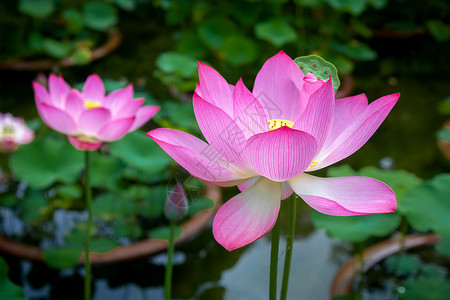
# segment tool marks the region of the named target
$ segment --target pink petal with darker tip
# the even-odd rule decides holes
[[[83,95],[85,100],[90,100],[99,101],[102,103],[105,96],[105,91],[103,83],[100,77],[96,74],[91,74],[87,79],[84,85],[82,92]]]
[[[70,114],[76,122],[79,120],[79,117],[82,112],[86,110],[84,103],[82,94],[77,90],[73,89],[74,90],[70,91],[65,100],[64,110]]]
[[[285,126],[275,130],[255,135],[249,139],[245,150],[245,154],[256,172],[261,175],[275,181],[284,181],[300,175],[310,164],[316,153],[317,149],[317,142],[311,135],[305,132],[292,129]]]
[[[241,171],[249,174],[249,178],[254,173],[249,163],[242,154],[246,145],[247,140],[240,128],[232,118],[222,110],[216,106],[204,100],[194,92],[193,101],[194,112],[199,126],[208,143],[220,154],[222,159],[226,161]]]
[[[318,144],[318,152],[322,148],[330,132],[333,121],[335,106],[334,88],[330,79],[327,83],[326,83],[310,96],[309,100],[305,109],[299,118],[294,124],[293,128],[299,130],[304,131],[312,135],[316,140]]]
[[[210,67],[200,62],[198,63],[199,81],[196,90],[199,90],[199,94],[202,98],[210,103],[215,105],[225,112],[231,117],[233,117],[233,103],[232,92],[227,82],[217,71]]]
[[[250,188],[227,201],[217,212],[213,222],[213,233],[216,241],[229,251],[245,246],[260,238],[270,231],[274,225],[277,219],[280,206],[281,184],[262,177]]]
[[[98,131],[96,135],[100,140],[110,142],[117,140],[121,138],[128,132],[129,132],[131,127],[135,120],[135,117],[130,117],[128,118],[118,119],[108,122]]]
[[[59,108],[62,109],[64,108],[65,99],[71,89],[70,87],[61,76],[57,76],[53,74],[49,74],[49,91],[50,97],[54,106]]]
[[[236,123],[241,129],[243,133],[247,139],[255,134],[263,132],[269,131],[268,121],[265,115],[264,110],[261,105],[251,92],[248,90],[242,81],[241,78],[236,85],[234,89],[233,97],[234,119]]]
[[[135,120],[129,131],[132,131],[139,128],[150,120],[160,109],[160,107],[156,106],[142,106],[137,112],[135,118]]]
[[[51,104],[50,96],[47,90],[40,84],[36,82],[32,82],[32,84],[35,94],[35,101],[37,102]]]
[[[109,108],[113,114],[114,115],[118,113],[120,113],[121,109],[126,106],[128,102],[133,100],[133,87],[130,83],[127,87],[116,90],[108,94],[105,98],[104,103],[103,101],[104,107],[105,107]]]
[[[261,104],[265,111],[266,116],[268,120],[277,119],[289,120],[295,122],[299,117],[306,105],[306,103],[301,102],[301,93],[303,85],[303,75],[300,69],[292,59],[281,50],[279,53],[267,60],[259,72],[256,78],[253,90],[253,94]]]
[[[151,138],[167,153],[193,176],[202,180],[208,182],[223,186],[231,186],[242,182],[246,177],[244,176],[229,164],[222,160],[216,150],[201,140],[191,135],[181,131],[164,128],[160,128],[148,132],[147,135]]]
[[[288,181],[294,192],[302,198],[305,202],[318,211],[325,214],[339,216],[364,215],[369,214],[388,213],[395,212],[396,208],[396,198],[394,192],[384,183],[375,179],[367,177],[347,177],[321,178],[305,174],[299,176]]]
[[[348,125],[339,135],[333,135],[334,140],[326,143],[318,157],[319,164],[309,169],[311,171],[325,167],[341,160],[352,154],[362,147],[374,133],[385,119],[399,98],[400,94],[394,94],[385,96],[373,102]]]
[[[78,127],[74,120],[68,113],[64,111],[49,105],[45,103],[38,103],[38,110],[44,122],[51,128],[64,134],[74,134],[78,132]]]

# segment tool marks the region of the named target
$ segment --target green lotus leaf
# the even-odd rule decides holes
[[[274,19],[255,25],[255,33],[258,38],[268,41],[274,45],[278,47],[282,46],[287,43],[295,41],[297,37],[296,31],[286,22],[280,19]]]
[[[110,150],[112,155],[119,158],[128,165],[146,172],[150,174],[157,174],[165,170],[172,161],[172,160],[159,146],[141,131],[135,131],[126,135],[126,136],[119,140],[110,144]]]
[[[12,154],[10,165],[12,170],[18,179],[26,181],[34,188],[46,188],[58,181],[66,183],[73,183],[79,176],[84,166],[83,153],[72,147],[67,140],[48,136],[41,140],[36,140],[27,145],[24,145]]]
[[[416,278],[408,279],[402,282],[402,286],[404,287],[404,291],[398,293],[399,299],[402,300],[420,299],[427,300],[438,300],[447,299],[450,294],[450,281],[447,279],[436,277],[422,277]]]
[[[405,194],[398,209],[401,214],[405,215],[408,221],[413,228],[421,232],[433,230],[445,239],[450,237],[450,222],[448,222],[448,217],[450,214],[450,203],[449,199],[450,191],[450,174],[439,174],[432,179],[427,181]]]
[[[77,265],[83,251],[83,247],[64,247],[58,248],[46,249],[43,253],[43,259],[46,264],[50,267],[58,269],[65,269],[73,267]]]

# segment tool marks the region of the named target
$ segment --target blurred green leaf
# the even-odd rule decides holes
[[[152,239],[167,240],[169,240],[170,234],[170,227],[166,226],[168,227],[160,227],[153,229],[148,232],[148,237]],[[175,231],[174,235],[176,239],[177,238],[182,235],[182,230],[181,226],[177,226],[175,227]]]
[[[450,26],[446,24],[441,20],[430,20],[426,22],[426,26],[428,30],[436,41],[439,42],[444,42],[449,40],[450,38]]]
[[[82,14],[78,11],[73,9],[67,9],[63,11],[62,16],[67,25],[66,30],[71,33],[76,33],[74,34],[81,32],[83,28],[83,18]]]
[[[367,45],[355,40],[351,40],[348,44],[344,44],[332,43],[332,48],[339,52],[344,54],[351,59],[363,61],[369,61],[373,60],[377,58],[377,53]]]
[[[178,76],[185,78],[191,78],[197,75],[197,71],[198,67],[197,61],[193,58],[187,55],[182,54],[175,52],[165,52],[158,56],[156,63],[157,67],[162,71],[169,74],[172,73]]]
[[[7,194],[1,194],[0,197],[0,206],[7,207],[15,207],[18,202],[18,200],[15,194],[9,193]]]
[[[170,121],[172,123],[179,127],[192,130],[196,132],[200,132],[200,130],[197,122],[195,116],[193,109],[192,102],[181,103],[169,102],[165,102],[163,105]]]
[[[136,0],[115,0],[116,4],[122,9],[129,11],[131,11],[135,9],[136,7]]]
[[[53,0],[19,0],[18,8],[20,12],[21,12],[32,17],[42,19],[48,17],[54,12],[55,8],[55,6]]]
[[[123,199],[120,195],[112,194],[102,194],[94,199],[92,205],[92,209],[93,215],[97,216],[104,220],[109,220],[119,218],[128,217],[134,215],[135,211],[135,207],[133,203],[127,199]]]
[[[91,1],[86,3],[83,7],[83,17],[85,26],[91,29],[102,31],[106,30],[116,25],[118,21],[117,11],[115,7],[107,3],[102,2],[98,1]]]
[[[21,287],[11,282],[8,277],[9,268],[7,264],[1,256],[0,259],[0,289],[1,293],[0,296],[0,300],[25,300],[27,299]]]
[[[93,152],[91,161],[92,161],[90,172],[90,183],[92,187],[98,187],[113,190],[117,188],[117,183],[125,167],[123,163],[119,158],[107,155],[103,155]]]
[[[189,201],[188,216],[191,217],[204,210],[211,209],[214,207],[215,201],[210,198],[204,196],[194,200]]]
[[[56,187],[55,188],[56,195],[67,198],[80,198],[82,194],[82,191],[80,186],[78,185],[72,184],[74,185],[60,185]]]
[[[155,186],[151,187],[140,185],[133,185],[124,192],[124,198],[132,200],[137,205],[135,214],[145,216],[149,218],[158,218],[162,216],[165,202],[168,194],[168,186]]]
[[[103,237],[95,237],[91,239],[91,252],[96,253],[103,253],[108,252],[119,246],[119,244],[115,241],[111,239]]]
[[[112,155],[121,159],[127,164],[133,167],[144,171],[149,174],[158,174],[168,167],[172,160],[159,146],[142,131],[135,131],[127,134],[126,136],[119,140],[110,144],[110,150]]]
[[[372,36],[372,32],[371,28],[366,25],[362,22],[356,19],[351,19],[351,26],[354,31],[365,38],[371,38]]]
[[[361,14],[365,9],[367,4],[367,0],[324,0],[331,6],[337,10],[341,11],[348,12],[356,16]]]
[[[88,64],[91,60],[91,51],[87,48],[77,48],[70,56],[70,58],[73,62],[74,64],[79,65],[84,65]]]
[[[438,139],[443,141],[450,142],[450,128],[441,128],[437,133],[437,137]]]
[[[249,64],[253,62],[257,59],[258,52],[258,48],[253,40],[240,35],[234,35],[230,36],[224,40],[221,50],[224,57],[226,61],[235,66],[239,66]]]
[[[411,255],[406,253],[404,254],[399,254],[388,257],[385,262],[387,267],[389,271],[394,273],[397,276],[403,276],[408,275],[419,272],[422,266],[421,260],[416,256]]]
[[[435,247],[436,251],[448,257],[450,257],[450,240],[448,239],[444,239],[435,245]]]
[[[19,179],[28,182],[33,188],[45,188],[57,181],[68,183],[73,183],[78,177],[84,166],[83,153],[72,147],[67,141],[48,136],[41,140],[34,140],[31,144],[24,145],[12,154],[10,162],[11,169]]]
[[[198,31],[200,37],[205,44],[212,48],[217,49],[222,48],[225,39],[238,32],[237,27],[234,22],[227,18],[222,16],[216,16],[218,17],[211,18],[205,21],[199,26]]]
[[[347,216],[343,217],[339,216],[332,216],[319,213],[320,212],[312,211],[312,222],[316,228],[324,229],[331,236],[345,241],[354,242],[360,242],[374,236],[377,237],[382,237],[390,234],[397,228],[400,223],[401,219],[397,214],[379,214],[359,216]]]
[[[449,199],[450,191],[450,174],[439,174],[432,179],[425,182],[419,186],[405,194],[401,202],[398,207],[399,212],[407,217],[408,221],[413,228],[421,232],[424,232],[432,230],[445,238],[443,239],[450,238],[450,222],[448,222],[448,217],[450,214],[450,203]]]
[[[439,102],[438,109],[439,113],[443,115],[450,115],[450,96],[446,97],[446,98]]]
[[[42,49],[48,54],[53,57],[58,58],[63,58],[69,55],[69,54],[71,50],[71,45],[67,42],[62,42],[49,38],[44,38],[42,42]]]
[[[258,38],[268,41],[274,45],[279,47],[287,43],[295,41],[297,37],[295,30],[287,23],[283,20],[279,19],[273,19],[262,23],[256,24],[255,29],[255,33]]]
[[[198,59],[201,58],[205,57],[208,53],[208,51],[203,44],[200,39],[195,33],[191,32],[185,32],[187,33],[183,33],[181,37],[176,46],[176,50],[180,53],[194,57]]]
[[[405,280],[401,284],[405,289],[403,293],[398,293],[399,299],[402,300],[440,300],[447,299],[450,294],[450,280],[436,277],[421,277],[419,278],[414,278]]]
[[[83,251],[83,248],[79,247],[65,247],[59,248],[47,249],[43,251],[43,261],[50,267],[58,269],[64,269],[71,268],[77,265]]]
[[[136,239],[140,237],[142,235],[142,231],[141,227],[136,224],[136,222],[131,222],[127,220],[117,219],[116,219],[112,222],[113,224],[115,236],[116,235],[120,237],[132,238]]]
[[[48,200],[41,191],[33,191],[27,195],[23,200],[19,202],[20,208],[21,209],[20,216],[23,221],[30,223],[35,221],[42,216],[45,212],[48,206]]]

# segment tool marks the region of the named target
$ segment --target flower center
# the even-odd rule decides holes
[[[13,138],[15,134],[15,131],[13,127],[11,126],[4,126],[2,130],[2,134],[1,134],[3,138]]]
[[[315,161],[311,163],[309,167],[313,167],[317,165],[319,163]]]
[[[287,120],[277,119],[273,119],[268,121],[270,131],[275,130],[284,126],[289,126],[287,127],[292,128],[294,124],[294,122]]]
[[[91,100],[84,100],[84,106],[88,109],[98,108],[102,106],[101,105],[99,101]]]

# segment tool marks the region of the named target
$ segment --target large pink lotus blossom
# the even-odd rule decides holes
[[[0,113],[0,152],[12,152],[16,150],[19,145],[29,143],[33,140],[34,136],[34,132],[28,128],[23,119],[15,117],[8,113],[4,114]]]
[[[395,212],[396,207],[396,196],[386,184],[368,177],[352,177],[318,178],[307,173],[320,169],[346,158],[363,146],[381,124],[399,98],[399,94],[385,96],[369,104],[365,94],[336,100],[331,80],[326,81],[318,80],[311,74],[304,76],[298,66],[283,51],[266,61],[256,78],[253,93],[249,91],[240,79],[235,86],[230,85],[213,69],[199,62],[199,82],[193,97],[194,112],[200,128],[208,143],[184,132],[171,129],[156,129],[148,133],[167,153],[194,176],[207,182],[222,186],[237,185],[242,192],[225,203],[216,214],[213,224],[213,233],[217,241],[230,251],[253,242],[271,230],[277,219],[281,200],[286,198],[294,192],[313,208],[320,212],[331,215],[344,216]]]
[[[40,84],[33,82],[36,104],[39,113],[44,122],[53,129],[67,135],[69,140],[74,147],[81,150],[97,150],[103,142],[111,142],[119,139],[129,132],[138,128],[148,121],[160,108],[156,106],[143,106],[144,98],[133,99],[133,88],[131,84],[124,88],[116,90],[106,95],[103,83],[99,76],[95,74],[88,77],[81,92],[70,87],[61,76],[50,74],[48,91]]]

